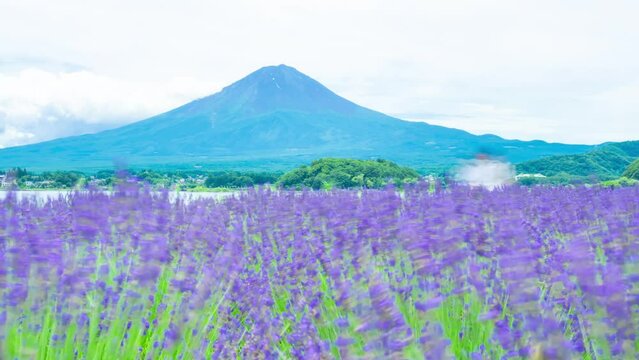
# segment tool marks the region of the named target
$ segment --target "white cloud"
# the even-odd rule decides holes
[[[5,145],[0,147],[11,146],[23,144],[31,141],[35,136],[35,134],[21,131],[10,125],[4,125],[0,134],[0,144]]]
[[[0,75],[0,129],[5,128],[0,134],[0,147],[4,147],[54,138],[59,136],[72,135],[99,130],[124,124],[163,112],[193,99],[213,92],[217,88],[210,84],[186,78],[176,78],[161,82],[126,81],[99,75],[87,70],[67,72],[54,72],[33,68],[29,68],[12,73]]]

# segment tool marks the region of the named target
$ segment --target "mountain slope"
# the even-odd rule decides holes
[[[148,167],[163,168],[200,166],[212,168],[261,169],[277,170],[286,169],[321,157],[384,158],[427,171],[449,166],[459,159],[472,157],[479,149],[487,149],[514,162],[523,161],[550,155],[585,152],[591,147],[580,145],[551,144],[540,141],[527,142],[503,139],[493,135],[476,136],[464,131],[421,123],[403,121],[357,105],[337,95],[316,81],[291,67],[281,65],[262,68],[215,94],[192,102],[170,111],[126,126],[93,134],[66,138],[30,145],[0,150],[0,168],[19,166],[33,170],[58,169],[94,170],[112,167],[115,161],[123,161],[134,167]]]
[[[517,165],[517,170],[519,173],[540,174],[551,176],[557,175],[563,173],[575,176],[595,176],[605,179],[619,177],[633,161],[639,157],[639,141],[627,141],[629,142],[609,143],[601,145],[590,151],[583,154],[556,156],[548,157],[522,163]]]
[[[623,174],[624,177],[627,177],[632,179],[639,180],[639,158],[636,160],[627,167]]]

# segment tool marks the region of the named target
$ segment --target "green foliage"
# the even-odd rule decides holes
[[[46,172],[39,174],[28,173],[25,168],[18,172],[14,172],[16,180],[17,178],[17,183],[20,188],[29,188],[36,187],[35,184],[41,184],[45,188],[72,188],[79,184],[83,178],[83,174],[78,172],[59,171],[51,172]]]
[[[639,184],[639,180],[636,180],[631,178],[625,177],[620,177],[622,178],[611,180],[605,181],[600,184],[603,186],[614,187],[618,187],[633,186]]]
[[[57,172],[47,173],[43,174],[44,177],[49,179],[49,180],[53,181],[55,187],[67,188],[71,188],[77,184],[81,177],[80,173],[73,172],[69,172],[55,171]]]
[[[379,188],[391,182],[399,184],[413,181],[419,178],[419,174],[414,170],[406,167],[402,167],[392,162],[385,160],[363,160],[347,159],[325,158],[313,162],[308,166],[302,166],[283,175],[277,183],[286,188],[299,188],[306,187],[316,189],[345,188]]]
[[[526,186],[543,185],[574,185],[594,183],[597,182],[597,178],[593,176],[577,176],[569,174],[565,172],[561,172],[554,175],[545,177],[535,177],[531,176],[527,177],[522,177],[517,180],[518,184]]]
[[[237,171],[219,172],[213,172],[201,170],[168,170],[160,171],[149,169],[126,170],[123,175],[133,177],[142,183],[147,184],[155,188],[171,188],[192,191],[209,191],[213,189],[247,187],[255,185],[274,184],[282,173],[272,172],[241,172]],[[119,181],[120,171],[106,170],[101,170],[95,173],[85,173],[70,171],[61,171],[34,173],[21,168],[6,170],[6,176],[17,184],[20,189],[66,189],[89,186],[109,189]]]
[[[624,177],[632,179],[639,180],[639,159],[637,159],[627,167],[623,174]]]
[[[249,187],[255,185],[259,185],[276,182],[279,174],[263,172],[242,172],[230,171],[228,172],[218,172],[210,174],[205,181],[205,186],[209,188],[232,187]]]
[[[10,174],[15,178],[18,179],[22,178],[28,175],[26,168],[20,168],[19,167],[11,169],[7,172]]]
[[[529,186],[544,184],[546,178],[525,177],[518,179],[517,181],[520,185]]]
[[[628,141],[630,142],[610,143],[597,147],[593,150],[583,154],[552,156],[536,160],[521,163],[516,166],[518,173],[541,174],[551,177],[556,176],[561,176],[565,177],[565,175],[586,178],[590,176],[595,177],[600,180],[611,180],[619,177],[633,160],[639,157],[639,141]]]

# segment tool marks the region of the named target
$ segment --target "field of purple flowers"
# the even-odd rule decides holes
[[[270,359],[274,358],[329,359],[404,359],[519,359],[636,359],[639,355],[639,187],[612,189],[597,187],[508,187],[491,191],[460,186],[442,189],[420,184],[403,189],[315,192],[277,192],[262,187],[222,200],[169,201],[168,194],[157,194],[133,187],[122,187],[115,193],[83,192],[43,203],[16,199],[14,194],[0,201],[0,359]]]

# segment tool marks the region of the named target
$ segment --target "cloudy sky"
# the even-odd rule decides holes
[[[139,120],[216,91],[262,66],[285,63],[309,75],[343,96],[362,105],[406,119],[460,128],[475,133],[493,133],[504,137],[593,144],[608,141],[639,139],[639,1],[633,0],[393,0],[242,0],[224,1],[202,0],[120,0],[98,1],[76,0],[0,0],[0,147],[13,146],[68,135],[96,131]]]

